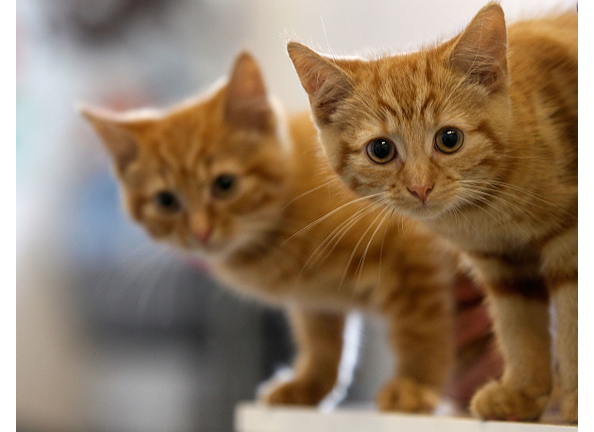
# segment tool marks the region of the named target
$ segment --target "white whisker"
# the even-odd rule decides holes
[[[371,197],[380,195],[384,192],[373,195],[361,197],[359,197],[345,203],[310,223],[306,226],[295,233],[287,239],[281,244],[283,244],[304,233],[310,230],[318,224],[330,217],[337,212],[341,210],[346,207],[361,201],[367,200]]]
[[[346,276],[349,267],[359,246],[369,231],[380,217],[383,213],[379,213],[372,222],[363,233],[360,237],[355,246],[351,254],[343,272],[340,282],[340,286],[343,286]]]
[[[359,262],[359,265],[357,271],[358,274],[357,279],[356,286],[358,286],[363,269],[364,263],[369,249],[374,237],[384,222],[387,216],[390,211],[390,208],[385,208],[379,213],[378,218],[382,215],[382,219],[372,234],[369,241]],[[374,224],[377,218],[371,223]]]
[[[304,265],[302,272],[307,270],[318,262],[322,262],[328,258],[340,241],[353,226],[361,219],[374,210],[374,203],[369,203],[350,216],[336,227],[318,246],[311,255]],[[325,251],[326,253],[321,259],[320,258]]]

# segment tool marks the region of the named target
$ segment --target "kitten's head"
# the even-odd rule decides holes
[[[509,121],[506,28],[502,8],[492,2],[481,10],[463,32],[445,43],[416,52],[394,56],[384,56],[370,61],[326,58],[299,43],[289,42],[288,50],[302,84],[308,94],[314,119],[320,133],[320,138],[332,166],[350,187],[361,195],[371,196],[413,217],[424,219],[437,217],[445,212],[468,205],[477,197],[476,190],[483,190],[489,182],[501,177],[506,168],[504,161],[506,132]]]
[[[114,113],[94,108],[81,108],[82,113],[91,123],[102,139],[113,160],[127,209],[134,220],[144,227],[152,238],[170,243],[187,250],[195,251],[208,258],[222,257],[240,248],[248,247],[266,232],[274,228],[285,200],[288,164],[288,153],[275,115],[267,97],[261,74],[255,61],[248,53],[242,53],[237,59],[228,82],[210,95],[198,100],[184,103],[164,112],[137,111],[124,113]]]

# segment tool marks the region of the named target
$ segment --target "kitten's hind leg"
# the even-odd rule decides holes
[[[494,381],[483,386],[474,396],[471,402],[471,411],[477,416],[488,419],[498,419],[520,421],[528,421],[537,420],[547,406],[552,385],[550,349],[549,318],[549,308],[546,299],[525,297],[519,294],[494,293],[489,298],[494,318],[495,331],[505,360],[505,369],[501,381]]]
[[[345,315],[300,309],[292,309],[289,314],[290,322],[296,344],[297,352],[293,367],[293,375],[288,381],[270,383],[264,391],[262,397],[265,402],[271,404],[318,405],[336,385],[343,346],[343,336],[345,325]]]

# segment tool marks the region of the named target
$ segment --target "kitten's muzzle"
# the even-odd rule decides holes
[[[199,231],[195,231],[193,234],[196,239],[202,244],[204,245],[208,245],[212,232],[213,231],[209,228],[204,230]]]

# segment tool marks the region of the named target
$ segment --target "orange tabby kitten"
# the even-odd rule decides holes
[[[379,391],[378,404],[382,410],[427,411],[434,407],[447,380],[453,352],[452,303],[451,287],[455,273],[455,258],[436,237],[415,222],[392,217],[392,210],[378,210],[373,203],[357,198],[337,179],[326,160],[320,155],[315,129],[307,112],[291,117],[287,126],[268,100],[260,72],[253,58],[244,52],[237,59],[229,82],[201,99],[188,102],[162,113],[141,111],[119,114],[88,107],[82,111],[98,132],[112,156],[128,213],[154,238],[200,256],[210,262],[215,276],[239,292],[287,308],[298,351],[292,380],[277,384],[264,397],[268,403],[317,404],[335,387],[341,354],[346,313],[356,309],[382,315],[389,325],[391,343],[399,358],[393,378]]]
[[[351,189],[380,203],[422,221],[462,249],[480,280],[487,288],[497,334],[506,364],[501,381],[488,383],[474,395],[471,407],[475,414],[485,418],[532,420],[539,418],[547,403],[552,388],[549,323],[549,300],[554,304],[562,415],[569,421],[578,420],[577,309],[578,300],[577,277],[577,164],[578,50],[577,13],[566,13],[517,23],[506,29],[503,11],[496,2],[484,7],[461,34],[439,45],[408,54],[381,57],[369,61],[324,58],[299,43],[290,43],[287,48],[311,103],[314,118],[331,164]]]

